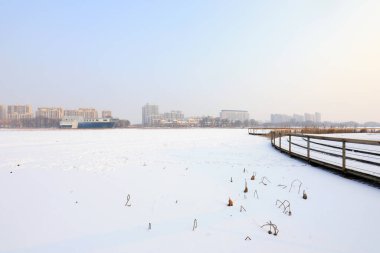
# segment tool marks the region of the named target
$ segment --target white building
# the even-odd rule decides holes
[[[284,114],[271,114],[271,123],[288,123],[292,121],[292,117],[288,115]]]
[[[305,120],[303,115],[295,114],[293,114],[293,121],[296,122],[304,122]]]
[[[311,122],[315,122],[320,123],[321,121],[321,114],[317,112],[315,114],[305,113],[304,115],[294,114],[291,116],[284,114],[271,114],[271,123],[294,123]]]
[[[305,121],[308,122],[315,122],[315,115],[314,114],[306,113],[304,115],[305,117]]]
[[[182,111],[173,111],[165,113],[164,112],[163,119],[169,122],[182,121],[184,120],[184,113],[183,115]]]
[[[152,126],[156,124],[160,120],[159,109],[158,105],[151,105],[147,103],[147,104],[142,107],[142,124],[145,126]]]
[[[317,112],[315,114],[315,122],[320,123],[321,121],[321,113]]]
[[[231,122],[239,121],[242,122],[249,120],[249,115],[248,111],[238,110],[222,110],[220,113],[220,117],[222,120],[225,119],[229,120]]]

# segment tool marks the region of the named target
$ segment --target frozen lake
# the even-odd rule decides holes
[[[349,180],[288,157],[272,148],[269,139],[257,136],[249,136],[246,129],[130,129],[124,130],[0,130],[0,252],[56,252],[241,252],[378,252],[380,217],[380,189],[355,181]],[[292,216],[285,215],[275,204],[277,200],[286,200],[291,203]],[[270,220],[280,229],[277,236],[268,234],[266,230],[259,227]],[[298,183],[290,190],[291,182],[298,178],[302,183],[298,194]],[[226,207],[229,196],[234,202],[234,207]],[[308,200],[301,199],[303,189],[308,194]],[[266,184],[259,184],[264,175],[268,180]],[[249,193],[243,194],[246,180]],[[197,228],[193,231],[193,220],[197,219]],[[257,175],[254,181],[250,180],[254,171]],[[239,212],[242,205],[247,212]],[[147,229],[150,222],[152,230]],[[252,240],[245,240],[248,235]],[[128,194],[130,198],[126,206]]]

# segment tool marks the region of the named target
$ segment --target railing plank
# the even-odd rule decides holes
[[[342,143],[342,168],[344,173],[346,173],[346,143],[344,140]]]
[[[368,145],[380,145],[380,141],[370,140],[357,139],[347,138],[332,137],[322,136],[313,135],[301,134],[290,134],[291,136],[298,137],[309,137],[312,139],[316,139],[332,141],[343,142],[343,141],[347,143],[365,144]]]

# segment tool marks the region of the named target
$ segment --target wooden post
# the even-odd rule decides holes
[[[281,150],[281,133],[279,133],[279,146]]]
[[[291,154],[291,134],[289,134],[289,154]]]
[[[307,137],[307,155],[309,162],[310,160],[310,137]]]
[[[274,131],[274,140],[273,138],[274,142],[274,147],[276,144],[276,133]]]
[[[342,143],[342,169],[345,174],[346,172],[346,143],[344,140]]]

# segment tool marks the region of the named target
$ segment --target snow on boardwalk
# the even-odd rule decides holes
[[[376,145],[370,145],[354,143],[346,143],[346,167],[349,169],[380,177],[380,166],[378,165],[380,162],[380,146]],[[338,141],[321,140],[317,139],[310,139],[310,158],[314,159],[335,165],[339,167],[342,166],[342,142]],[[353,133],[349,134],[328,134],[322,136],[332,137],[349,138],[353,139],[377,141],[380,140],[380,134],[370,134]],[[306,137],[292,136],[292,152],[307,157],[307,141]],[[287,151],[289,151],[289,137],[286,135],[281,138],[281,147]],[[279,138],[276,138],[276,146],[279,146]],[[373,164],[366,163],[365,161],[373,162]],[[352,150],[358,150],[359,152],[355,152]],[[368,153],[359,153],[361,151]],[[357,159],[359,160],[352,160]]]
[[[0,252],[205,252],[378,252],[380,197],[380,189],[342,178],[325,171],[316,169],[300,161],[288,157],[274,150],[266,138],[247,135],[246,130],[199,129],[163,130],[102,130],[0,131]],[[286,215],[274,205],[277,199],[291,202],[292,216]],[[275,223],[279,229],[278,236],[270,235],[260,226],[269,221]],[[290,183],[295,179],[303,181],[298,195],[298,184],[289,192]],[[265,175],[270,181],[266,185],[258,183]],[[226,207],[229,196],[234,202],[234,207]],[[302,199],[302,192],[305,188],[308,196],[307,200]],[[242,193],[247,179],[248,193]],[[193,220],[197,218],[197,228],[193,231]],[[256,171],[256,180],[250,181],[252,173]],[[239,212],[242,205],[247,211]],[[255,189],[259,198],[254,197]],[[245,240],[248,235],[252,240]]]

